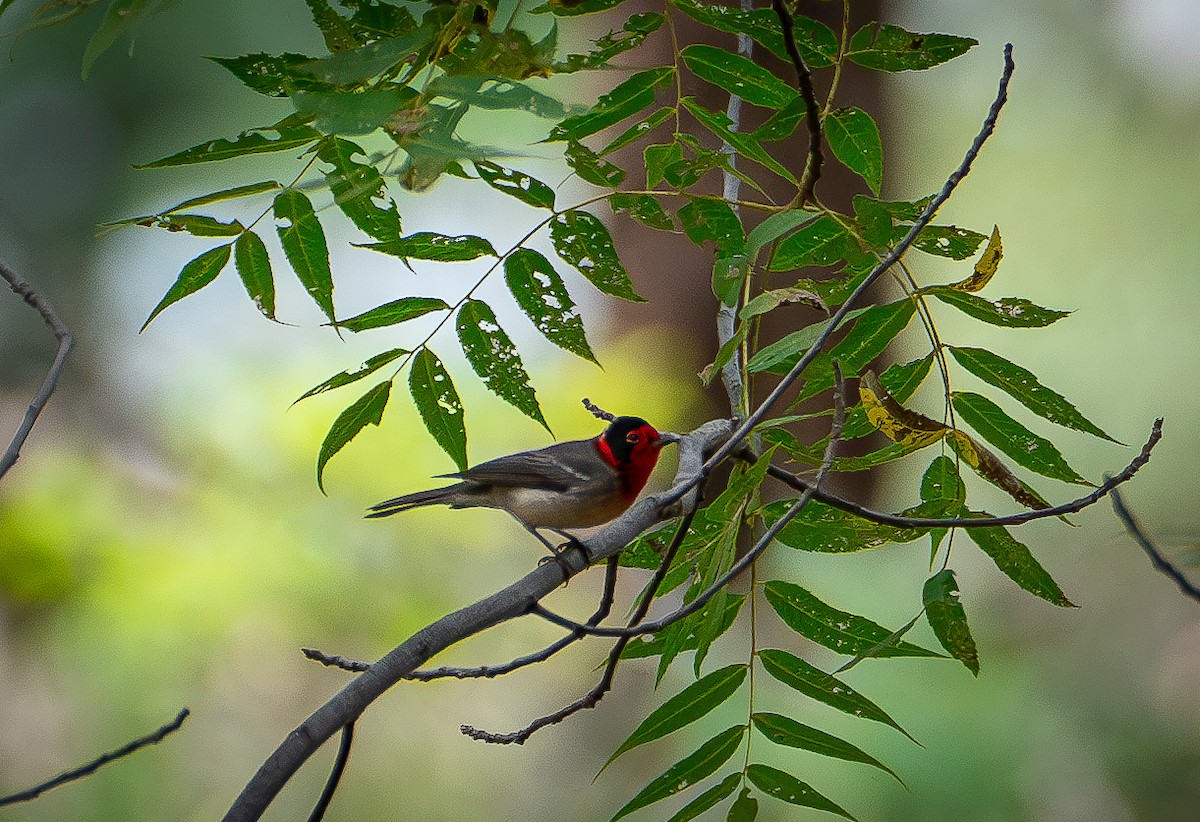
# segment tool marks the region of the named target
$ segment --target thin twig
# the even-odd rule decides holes
[[[1130,534],[1150,558],[1155,568],[1172,579],[1185,595],[1200,602],[1200,591],[1163,553],[1147,536],[1125,505],[1118,491],[1113,490],[1111,494],[1111,502],[1116,514]]]
[[[745,555],[731,566],[727,572],[688,604],[656,620],[622,628],[606,628],[580,625],[547,609],[538,602],[531,603],[530,612],[558,625],[598,636],[628,638],[660,631],[702,609],[712,597],[753,564],[777,536],[816,494],[822,481],[831,469],[836,445],[840,439],[845,417],[844,382],[839,364],[835,361],[833,365],[836,383],[834,419],[822,463],[812,486],[806,489],[785,514],[768,529]]]
[[[1162,418],[1154,422],[1148,439],[1137,456],[1118,474],[1106,477],[1104,482],[1087,495],[1057,506],[1021,512],[997,517],[943,518],[912,517],[875,511],[827,492],[818,491],[813,495],[817,500],[876,523],[905,528],[978,528],[1025,524],[1032,521],[1074,513],[1094,504],[1107,495],[1114,494],[1117,487],[1131,479],[1149,461],[1152,451],[1162,438]],[[795,474],[773,465],[767,469],[768,475],[800,491],[808,490],[812,484]],[[748,448],[738,454],[748,461],[757,459]]]
[[[621,636],[610,650],[602,676],[595,686],[581,697],[560,709],[536,719],[520,730],[504,734],[499,734],[478,729],[469,725],[460,726],[462,733],[475,739],[496,744],[523,744],[534,733],[542,728],[561,722],[579,711],[595,707],[611,688],[617,666],[625,648],[636,633],[630,633]],[[693,500],[693,505],[682,518],[674,536],[642,598],[627,622],[626,630],[630,630],[642,622],[649,610],[655,595],[688,533],[699,504]],[[574,635],[582,636],[598,624],[590,622],[586,625],[570,625]]]
[[[582,403],[587,410],[597,418],[611,423],[616,419],[615,415],[596,406],[587,398],[583,398]]]
[[[349,672],[360,673],[370,669],[371,663],[351,659],[338,655],[326,654],[318,649],[302,648],[302,652],[306,658],[316,661],[328,667],[335,667]]]
[[[795,39],[792,15],[786,5],[785,0],[772,0],[772,7],[779,19],[782,28],[784,44],[795,68],[799,90],[806,105],[806,125],[809,136],[808,156],[796,200],[798,208],[803,208],[812,195],[821,174],[823,159],[821,144],[822,133],[820,108],[817,102],[810,72],[799,52]]]
[[[45,792],[62,785],[88,776],[110,762],[123,758],[142,748],[162,741],[165,737],[179,729],[190,714],[189,709],[183,708],[178,714],[175,719],[148,735],[138,738],[116,750],[105,754],[78,768],[67,772],[27,790],[0,798],[0,806],[18,803],[35,799]]]
[[[1006,102],[1008,85],[1015,67],[1012,58],[1012,44],[1006,44],[1004,52],[1005,63],[996,97],[979,132],[960,164],[929,203],[904,237],[871,271],[830,318],[824,331],[818,336],[809,349],[760,404],[738,427],[728,440],[702,466],[696,481],[707,476],[715,466],[741,447],[744,439],[822,351],[832,335],[867,290],[904,254],[969,171],[980,150],[993,132],[1001,110]],[[674,502],[690,489],[682,486],[666,496],[666,502]]]
[[[308,822],[321,822],[337,789],[346,766],[352,746],[354,730],[354,723],[350,723],[343,727],[340,745],[330,774],[322,793],[309,817]]]
[[[27,408],[24,417],[4,455],[0,459],[0,479],[4,476],[19,458],[21,450],[39,416],[55,389],[67,356],[73,344],[73,338],[69,330],[46,299],[33,290],[31,286],[2,262],[0,262],[0,277],[6,281],[13,292],[19,296],[40,315],[58,342],[58,349],[54,360],[39,390]]]

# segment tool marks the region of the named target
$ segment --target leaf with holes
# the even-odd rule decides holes
[[[257,308],[269,319],[275,319],[275,290],[271,265],[268,253],[264,243],[254,232],[246,231],[238,237],[234,244],[234,254],[235,266],[247,292]]]
[[[894,633],[868,619],[829,606],[801,586],[778,580],[767,582],[764,590],[768,601],[783,621],[797,633],[838,653],[850,656],[863,655],[875,657],[919,656],[923,657],[940,656],[936,653],[904,641],[886,644]]]
[[[672,0],[672,5],[702,24],[726,33],[745,34],[769,50],[780,60],[790,61],[778,16],[769,8],[739,8],[689,0]],[[808,68],[821,68],[833,65],[838,56],[838,38],[834,31],[823,23],[802,15],[796,15],[793,20],[795,42]]]
[[[647,36],[660,28],[666,17],[658,13],[641,13],[632,15],[624,24],[622,32],[611,32],[595,40],[595,48],[586,54],[570,54],[552,68],[555,74],[559,74],[604,67],[616,56],[640,45]]]
[[[972,275],[950,287],[960,291],[971,292],[976,292],[985,287],[995,274],[1003,255],[1001,235],[998,226],[994,226],[992,234],[984,251],[974,267]]]
[[[678,215],[685,232],[693,244],[701,246],[708,240],[714,243],[718,257],[726,257],[742,253],[745,247],[744,231],[740,219],[729,204],[721,199],[709,197],[695,197],[678,211]]]
[[[909,738],[915,740],[885,712],[874,703],[835,677],[816,668],[804,660],[786,651],[775,649],[767,649],[759,652],[759,658],[765,670],[777,680],[809,697],[850,715],[889,725]]]
[[[704,44],[693,44],[680,51],[680,57],[695,76],[754,105],[775,109],[784,108],[798,96],[797,91],[769,70],[739,54]]]
[[[626,751],[663,737],[707,715],[730,698],[738,689],[746,678],[747,668],[743,663],[719,669],[697,680],[654,710],[605,762],[605,768]]]
[[[670,215],[666,213],[655,196],[648,194],[622,193],[610,194],[608,201],[614,213],[624,212],[648,227],[659,230],[672,231],[676,227]]]
[[[454,461],[460,471],[467,470],[467,439],[462,402],[447,371],[434,353],[429,348],[422,348],[413,360],[409,380],[411,395],[426,427],[437,443]]]
[[[856,820],[852,815],[835,803],[825,797],[810,786],[787,773],[772,767],[760,764],[751,764],[746,772],[747,778],[757,787],[768,795],[793,805],[810,807],[836,814],[850,820]]]
[[[746,729],[746,725],[738,725],[725,730],[705,743],[696,751],[677,763],[650,783],[613,816],[611,822],[615,822],[636,810],[675,795],[711,775],[729,759],[741,744]]]
[[[342,371],[306,392],[293,402],[296,402],[315,395],[347,385],[362,379],[403,355],[409,353],[406,349],[397,348],[373,356],[368,359],[358,368],[352,371]]]
[[[640,139],[650,133],[676,113],[676,109],[672,107],[662,107],[652,114],[643,118],[632,125],[599,152],[600,157],[606,156]]]
[[[537,328],[550,342],[582,358],[598,364],[586,338],[583,323],[563,282],[551,263],[540,253],[532,249],[519,249],[506,259],[504,264],[506,284],[517,303]]]
[[[554,191],[546,184],[526,173],[506,168],[485,160],[475,160],[474,164],[476,171],[485,182],[494,189],[510,196],[532,207],[553,210],[555,202]]]
[[[848,553],[874,549],[889,544],[912,542],[927,533],[926,529],[896,527],[878,524],[820,502],[813,499],[783,529],[775,538],[781,543],[797,550],[821,553]],[[771,502],[761,512],[769,526],[782,517],[794,503],[794,499]]]
[[[953,406],[960,418],[974,429],[986,440],[1022,466],[1045,476],[1073,484],[1092,485],[1068,465],[1062,455],[1052,442],[1030,431],[1020,423],[1010,417],[998,406],[986,397],[970,392],[953,392],[952,397]]]
[[[824,121],[825,134],[834,155],[840,162],[863,178],[873,192],[878,196],[882,183],[883,165],[882,144],[878,128],[871,116],[855,106],[831,111]]]
[[[972,255],[986,238],[983,234],[955,226],[930,225],[920,230],[912,246],[931,255],[945,257],[956,260],[962,260]],[[898,242],[911,230],[911,226],[900,225],[895,227],[893,239]]]
[[[416,259],[440,262],[465,262],[485,256],[498,256],[490,242],[483,238],[472,235],[449,236],[434,232],[419,232],[393,241],[356,245],[358,247],[370,249],[391,255],[403,260]]]
[[[317,465],[317,481],[320,489],[324,494],[323,481],[323,472],[326,465],[333,456],[352,440],[368,425],[379,425],[390,396],[391,381],[387,380],[371,389],[342,412],[333,423],[320,448]]]
[[[993,325],[1015,328],[1031,328],[1048,326],[1069,315],[1071,312],[1044,308],[1022,298],[1002,298],[993,302],[954,287],[934,287],[921,290],[923,294],[930,294],[970,316]]]
[[[693,97],[682,98],[680,102],[696,119],[704,127],[727,143],[740,155],[765,167],[797,187],[799,183],[790,170],[769,154],[753,136],[731,129],[732,121],[725,112],[711,112],[698,103]]]
[[[1035,413],[1051,422],[1121,444],[1088,420],[1061,395],[1040,383],[1036,376],[1026,369],[989,351],[980,348],[947,346],[957,362],[973,374],[988,383],[1005,391]]]
[[[231,246],[227,244],[206,251],[184,265],[178,278],[151,313],[139,331],[144,331],[148,326],[165,308],[205,287],[213,281],[228,262],[230,255]]]
[[[668,82],[674,75],[674,67],[663,66],[636,73],[606,94],[601,96],[596,104],[586,113],[566,118],[553,128],[546,142],[578,140],[607,128],[641,112],[654,103],[654,88]]]
[[[353,142],[335,137],[322,142],[317,157],[333,167],[324,175],[335,202],[345,215],[363,232],[380,241],[398,240],[401,233],[401,223],[396,204],[387,194],[383,177],[374,165],[356,162],[353,158],[358,155],[366,156],[362,148]],[[385,202],[387,206],[381,206],[378,202]]]
[[[285,189],[276,196],[273,208],[279,236],[286,256],[298,279],[314,301],[331,321],[335,321],[333,298],[333,284],[325,235],[308,197],[295,189]]]
[[[1027,547],[1013,537],[1005,527],[964,528],[970,537],[995,563],[999,569],[1025,590],[1060,607],[1076,607],[1065,595],[1050,575],[1033,556]]]
[[[901,403],[909,399],[928,375],[934,359],[932,353],[920,359],[906,363],[889,366],[878,378],[880,384],[892,397],[896,402]],[[843,429],[842,440],[860,439],[876,430],[867,417],[864,406],[861,401],[849,409]],[[817,444],[818,449],[823,449],[824,439]]]
[[[559,256],[574,267],[602,292],[631,301],[644,302],[644,298],[635,292],[627,272],[619,259],[609,231],[597,217],[585,211],[570,210],[554,217],[550,225],[551,239]]]
[[[159,228],[171,232],[185,232],[193,236],[204,238],[238,236],[247,230],[237,219],[227,223],[206,215],[181,213],[172,213],[139,218],[126,224],[135,224],[145,227]]]
[[[740,772],[730,774],[718,784],[710,788],[690,802],[673,815],[666,822],[689,822],[731,795],[741,780],[742,776]]]
[[[826,756],[870,765],[886,772],[900,781],[897,774],[878,760],[856,746],[830,734],[802,724],[788,717],[773,713],[754,713],[751,718],[754,727],[775,744],[811,751]]]
[[[467,360],[489,390],[549,430],[543,416],[533,388],[529,384],[529,376],[511,339],[498,324],[494,312],[486,303],[473,299],[467,301],[459,310],[456,321],[457,333]]]
[[[967,623],[965,612],[959,598],[959,589],[953,570],[945,569],[927,580],[923,588],[923,601],[927,620],[943,648],[967,667],[976,677],[979,673],[978,653]]]
[[[626,173],[622,168],[606,160],[579,142],[568,141],[565,156],[568,163],[578,176],[585,181],[602,188],[615,188],[625,179]]]
[[[891,72],[928,69],[959,56],[979,43],[975,39],[942,34],[916,34],[894,25],[870,23],[858,30],[850,40],[846,56],[850,60],[866,68]]]

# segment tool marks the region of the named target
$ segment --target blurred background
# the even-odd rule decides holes
[[[382,522],[362,521],[363,508],[452,469],[399,392],[385,418],[330,463],[323,497],[313,481],[316,450],[333,417],[356,395],[325,395],[288,408],[305,389],[404,339],[334,337],[297,287],[280,291],[280,313],[297,327],[263,322],[230,273],[136,332],[184,264],[212,243],[138,228],[96,238],[96,223],[158,210],[251,177],[233,164],[136,173],[131,166],[287,113],[287,103],[258,97],[202,56],[321,49],[301,1],[182,3],[140,29],[131,57],[118,45],[80,82],[78,61],[96,18],[3,39],[0,66],[0,255],[57,306],[79,340],[56,396],[0,489],[0,794],[24,788],[163,724],[184,704],[194,711],[182,733],[33,803],[4,810],[10,820],[215,819],[276,744],[349,676],[304,660],[300,646],[372,660],[422,625],[519,577],[539,553],[501,514],[429,510]],[[1200,229],[1200,8],[1175,0],[1015,0],[1003,3],[885,3],[882,18],[913,29],[975,36],[981,45],[948,65],[847,93],[844,104],[871,104],[885,138],[885,197],[908,200],[933,192],[960,160],[995,92],[1004,41],[1013,41],[1018,68],[998,131],[940,220],[1004,235],[1005,259],[988,295],[1020,295],[1076,314],[1048,329],[1008,332],[939,311],[945,340],[991,348],[1030,368],[1130,449],[1036,423],[1001,399],[1007,409],[1059,444],[1075,468],[1093,480],[1124,465],[1161,414],[1167,437],[1125,496],[1148,530],[1184,562],[1197,545],[1195,467],[1200,450],[1192,377],[1199,361],[1197,241]],[[863,746],[902,775],[908,790],[881,772],[810,755],[756,748],[864,820],[1086,820],[1104,822],[1195,820],[1200,801],[1200,608],[1155,572],[1103,504],[1072,519],[1026,526],[1020,535],[1080,609],[1061,610],[1021,592],[962,539],[953,562],[982,659],[980,678],[942,660],[868,661],[845,675],[924,744],[768,689],[755,709],[786,711]],[[591,684],[602,649],[579,645],[549,663],[496,681],[400,685],[361,721],[350,768],[327,819],[602,819],[708,735],[746,718],[739,699],[696,729],[624,756],[593,783],[597,769],[654,704],[652,668],[626,665],[602,706],[511,749],[476,744],[457,732],[462,722],[505,732],[574,698]],[[614,321],[610,304],[571,279],[604,371],[546,345],[495,289],[486,294],[517,341],[556,437],[566,440],[596,431],[579,398],[674,429],[696,423],[714,407],[691,376],[706,359],[656,324],[655,306]],[[899,626],[918,611],[928,552],[923,542],[855,556],[775,555],[768,561],[835,605]],[[51,336],[20,300],[0,293],[0,429],[6,443],[53,355]],[[546,432],[484,392],[449,343],[439,346],[468,408],[472,460],[548,443]],[[531,215],[518,210],[459,213],[454,180],[398,201],[408,231],[456,222],[501,244],[527,231]],[[348,312],[413,286],[409,272],[329,231],[340,308]],[[543,625],[522,620],[451,650],[441,664],[504,662],[557,636]],[[320,753],[273,806],[268,819],[304,819],[324,780],[333,748]],[[875,492],[878,505],[911,505],[919,457],[882,473]],[[626,260],[637,285],[691,282],[658,258]],[[463,265],[420,280],[421,293],[457,295],[475,270]],[[554,597],[557,608],[586,612],[600,580],[588,575]],[[917,277],[932,283],[963,274],[922,256]],[[264,160],[253,179],[289,178],[289,156]],[[819,818],[764,799],[761,819]],[[1006,503],[972,483],[972,498],[998,512]],[[661,686],[670,695],[687,681],[685,664]],[[733,640],[721,652],[738,661],[747,651]],[[832,656],[804,649],[817,665],[837,665]],[[766,623],[767,642],[795,643]],[[1075,495],[1040,482],[1055,502]]]

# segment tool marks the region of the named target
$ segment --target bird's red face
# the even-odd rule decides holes
[[[623,494],[631,500],[639,494],[656,464],[663,442],[658,431],[643,419],[635,417],[618,417],[597,440],[597,446],[603,458],[621,474]]]

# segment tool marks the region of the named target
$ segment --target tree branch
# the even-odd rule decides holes
[[[796,200],[798,208],[803,208],[812,195],[816,184],[820,178],[823,161],[821,142],[822,132],[820,114],[820,107],[817,102],[810,72],[799,52],[795,39],[792,16],[784,0],[772,0],[772,7],[780,21],[785,47],[796,71],[799,90],[806,105],[806,125],[809,136],[808,156]]]
[[[160,742],[167,736],[180,728],[190,714],[189,709],[183,708],[174,720],[148,735],[139,738],[114,751],[107,753],[76,769],[67,772],[27,790],[0,798],[0,806],[18,803],[35,799],[43,793],[59,786],[88,776],[106,764],[129,755],[146,746]]]
[[[287,736],[253,776],[224,817],[227,822],[241,822],[258,819],[285,784],[320,745],[347,724],[356,720],[371,703],[435,654],[464,639],[514,617],[527,613],[530,605],[562,584],[562,570],[556,563],[540,566],[518,581],[495,594],[436,621],[407,639],[338,692]],[[727,438],[733,424],[724,420],[711,421],[680,439],[680,463],[674,487],[687,486],[681,492],[653,494],[634,504],[625,514],[580,545],[563,551],[564,564],[578,572],[586,569],[588,554],[596,561],[614,556],[643,531],[670,515],[669,509],[696,486],[706,450]]]
[[[54,360],[39,390],[27,408],[24,417],[4,455],[0,459],[0,479],[15,464],[20,455],[20,451],[42,411],[56,387],[58,379],[73,343],[73,338],[69,330],[45,298],[41,297],[32,287],[2,262],[0,262],[0,275],[8,284],[11,290],[37,311],[58,341],[58,349]]]
[[[1130,534],[1150,558],[1155,568],[1172,579],[1185,595],[1200,602],[1200,591],[1174,564],[1170,562],[1158,547],[1150,540],[1124,504],[1119,492],[1113,490],[1111,494],[1111,502],[1115,512]]]

